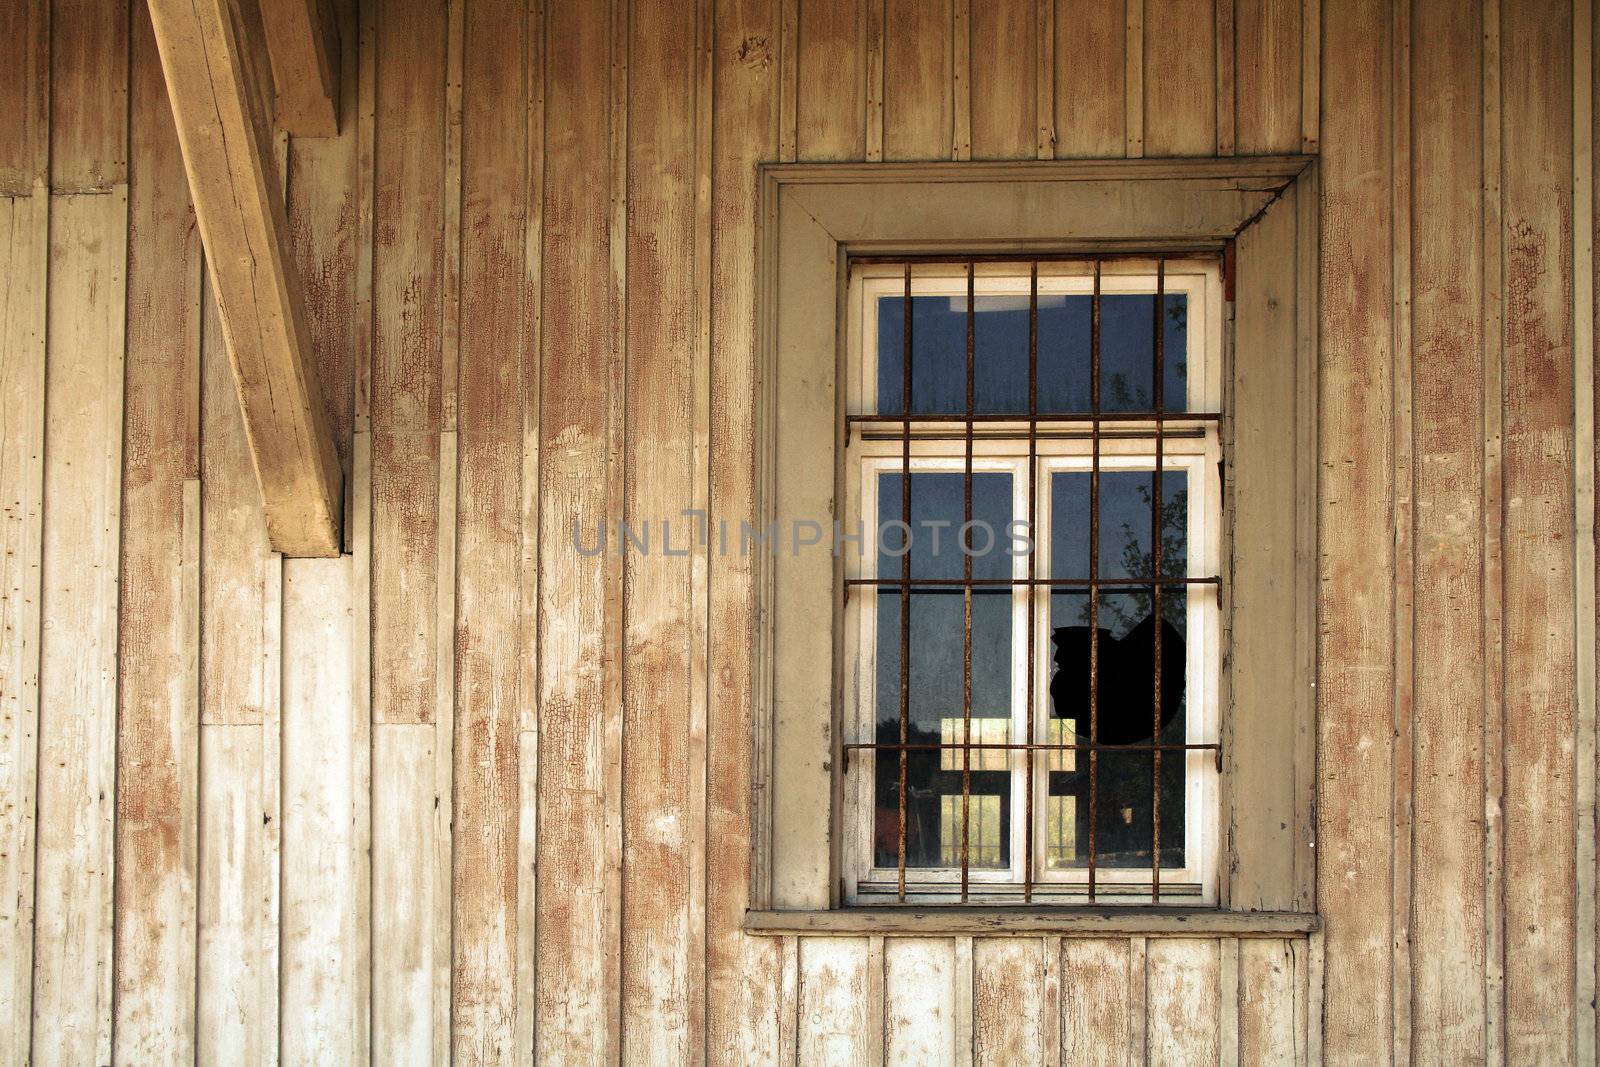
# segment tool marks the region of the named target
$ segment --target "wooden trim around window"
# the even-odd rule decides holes
[[[753,845],[749,930],[813,933],[835,923],[881,934],[916,914],[918,930],[967,921],[975,932],[1016,929],[1115,931],[1158,919],[1186,932],[1262,923],[1264,916],[1293,912],[1292,933],[1314,928],[1315,691],[1316,313],[1317,213],[1313,160],[1295,156],[1212,159],[903,164],[775,164],[761,167],[758,242],[758,526],[778,522],[780,550],[756,552],[758,623],[752,682],[755,705]],[[1220,911],[1195,909],[1178,918],[1130,907],[1107,918],[1089,910],[840,908],[839,815],[842,599],[837,560],[824,548],[790,553],[787,524],[798,519],[826,522],[841,517],[846,289],[849,254],[1224,251],[1233,251],[1233,329],[1225,334],[1224,561],[1231,569],[1224,600],[1223,771]]]

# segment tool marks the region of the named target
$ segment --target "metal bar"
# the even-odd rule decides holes
[[[1091,409],[1095,418],[1091,442],[1089,584],[1090,628],[1089,696],[1089,811],[1087,872],[1088,900],[1094,902],[1097,858],[1098,793],[1098,725],[1099,586],[1098,582],[1100,441],[1098,433],[1101,402],[1100,392],[1101,264],[1097,258],[1094,265],[1091,311]]]
[[[901,489],[901,518],[904,530],[909,532],[911,513],[911,416],[913,405],[913,348],[912,267],[907,262],[904,273],[902,408],[906,418],[902,448]],[[901,745],[909,743],[910,623],[910,548],[908,532],[901,557],[900,614],[900,662],[899,727]],[[905,900],[908,749],[901,748],[898,763],[898,831],[897,876],[899,900]]]
[[[1163,446],[1160,416],[1164,408],[1164,261],[1158,259],[1154,305],[1153,402],[1157,414],[1153,479],[1152,527],[1152,577],[1159,579],[1163,571],[1163,493],[1162,480]],[[1153,611],[1153,680],[1152,741],[1159,744],[1163,706],[1162,669],[1163,622],[1162,583],[1155,580],[1152,585]],[[1157,746],[1152,754],[1152,903],[1159,903],[1160,893],[1161,813],[1161,749]]]
[[[1145,590],[1153,584],[1168,585],[1220,585],[1220,576],[1203,577],[1164,577],[1157,582],[1143,579],[1123,578],[1011,578],[973,578],[970,584],[975,588],[987,588],[1035,586],[1098,588],[1104,590]],[[929,591],[939,587],[964,588],[967,583],[962,579],[915,578],[909,580],[910,585],[918,587],[931,587]],[[897,587],[907,580],[900,578],[877,578],[862,577],[845,579],[848,587],[863,586]]]
[[[984,742],[909,742],[905,743],[885,742],[853,742],[842,746],[848,750],[904,751],[945,751],[965,749],[977,750],[1036,751],[1140,752],[1145,751],[1220,751],[1221,743],[1103,744],[1096,743],[1086,744],[1067,742],[1058,743]]]
[[[1107,252],[1040,251],[1023,254],[1016,252],[963,252],[958,253],[896,254],[879,254],[860,252],[848,256],[849,265],[898,266],[909,264],[963,266],[969,264],[1087,262],[1100,262],[1107,258]],[[1179,242],[1161,247],[1160,257],[1170,260],[1190,259],[1204,263],[1215,263],[1217,255],[1226,248],[1227,241],[1219,239],[1207,242]],[[1117,254],[1117,258],[1124,260],[1152,260],[1158,257],[1154,251],[1130,248]]]
[[[1025,622],[1026,630],[1026,674],[1025,681],[1026,737],[1024,802],[1025,839],[1023,900],[1031,902],[1034,853],[1034,820],[1035,766],[1032,746],[1035,742],[1035,617],[1035,552],[1027,553],[1027,574]],[[1038,261],[1030,266],[1028,381],[1028,404],[1030,420],[1037,414],[1038,386],[1037,348],[1038,330]],[[1035,537],[1037,461],[1037,423],[1029,421],[1029,440],[1027,500],[1029,538]]]
[[[963,903],[967,900],[970,857],[970,801],[971,795],[970,736],[972,693],[972,557],[969,543],[962,546],[963,576],[963,735],[961,883],[960,898]],[[975,267],[969,262],[967,275],[965,398],[965,434],[963,480],[963,526],[961,537],[970,541],[973,505],[973,416],[975,409]]]
[[[940,413],[916,413],[908,416],[896,414],[854,414],[846,416],[846,421],[852,424],[906,424],[944,423],[958,425],[965,422],[984,423],[1040,424],[1053,422],[1086,424],[1127,422],[1132,423],[1148,422],[1159,423],[1190,421],[1216,422],[1223,418],[1220,412],[1183,412],[1175,415],[1148,411],[1093,412],[1070,412],[1038,413],[1025,416],[1016,414],[987,412],[972,414],[970,420],[964,415],[960,416]]]

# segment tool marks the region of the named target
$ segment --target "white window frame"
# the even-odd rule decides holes
[[[1184,471],[1190,485],[1186,556],[1190,577],[1223,574],[1219,423],[1179,415],[1164,423],[1163,470]],[[1164,257],[1163,290],[1187,296],[1187,410],[1199,412],[1221,411],[1223,347],[1222,281],[1217,257]],[[1160,904],[1213,906],[1217,903],[1221,781],[1214,750],[1194,750],[1164,756],[1185,760],[1185,867],[1161,870]],[[860,749],[846,761],[842,815],[845,904],[899,903],[898,868],[873,867],[875,803],[872,752]],[[1187,586],[1186,744],[1217,744],[1221,737],[1221,614],[1216,586]],[[875,414],[877,373],[876,301],[905,294],[904,267],[861,263],[850,271],[846,413]],[[846,579],[875,578],[877,487],[879,475],[901,471],[901,441],[852,432],[845,447],[845,529],[867,531],[861,552],[844,555]],[[876,597],[859,592],[844,596],[844,744],[870,742],[874,735]],[[1026,754],[1011,751],[1010,867],[968,869],[968,902],[981,905],[1023,902]],[[1047,760],[1034,753],[1033,903],[1088,904],[1086,869],[1051,870],[1046,860]],[[1050,485],[1054,473],[1091,468],[1091,444],[1087,438],[1040,437],[1036,443],[1036,574],[1049,575]],[[974,446],[973,472],[1002,471],[1012,475],[1013,519],[1027,518],[1028,449],[1025,423],[987,423]],[[1103,422],[1100,448],[1101,470],[1152,470],[1154,459],[1152,424]],[[922,438],[913,440],[912,470],[964,470],[960,416],[947,423],[921,424]],[[1050,594],[1045,589],[1033,596],[1035,737],[1042,737],[1049,709]],[[1013,588],[1012,738],[1026,737],[1026,643],[1028,588]],[[1152,904],[1149,869],[1098,868],[1095,903]],[[1087,295],[1093,290],[1093,265],[1085,261],[1048,260],[1038,263],[1038,296]],[[1156,266],[1154,259],[1116,258],[1101,263],[1101,293],[1155,294]],[[1026,260],[1019,263],[980,263],[974,267],[974,296],[1028,296],[1031,283]],[[951,903],[960,883],[959,867],[907,869],[905,903]],[[918,264],[913,271],[911,295],[966,298],[966,265]],[[1013,556],[1013,577],[1027,577],[1027,558]],[[1142,440],[1115,436],[1128,429],[1150,431]]]

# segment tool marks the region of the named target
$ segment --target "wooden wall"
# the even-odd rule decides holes
[[[0,0],[0,497],[0,1062],[418,1062],[897,1062],[1595,1062],[1594,49],[1592,0],[579,0],[387,0],[346,13],[343,134],[281,146],[297,255],[351,496],[348,556],[289,562],[270,554],[147,16],[136,0]],[[1326,934],[1306,939],[748,937],[739,931],[749,859],[751,564],[736,556],[580,558],[570,525],[706,508],[733,521],[752,513],[755,162],[1299,153],[1322,157],[1321,436],[1319,899]]]

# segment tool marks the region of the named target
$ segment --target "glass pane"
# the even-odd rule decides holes
[[[1101,407],[1106,412],[1155,410],[1154,294],[1103,294],[1101,312]],[[1164,300],[1163,404],[1166,411],[1187,410],[1187,294],[1166,294]]]
[[[964,597],[960,585],[914,585],[909,600],[909,741],[914,744],[960,744],[963,730]],[[960,579],[963,571],[963,475],[959,472],[913,472],[909,546],[900,526],[902,476],[898,472],[879,475],[880,576],[897,577],[905,553],[914,579]],[[973,589],[971,651],[971,742],[1007,743],[1011,713],[1012,598],[1009,586],[986,586]],[[959,813],[963,762],[960,749],[949,751],[913,751],[907,760],[907,865],[914,867],[947,866],[951,820],[948,797],[955,796]],[[1008,472],[977,472],[972,475],[973,527],[968,538],[975,579],[1008,579],[1013,566],[1005,531],[1012,518],[1012,478]],[[968,807],[969,849],[984,844],[983,864],[1008,865],[1009,765],[1004,750],[974,749],[968,757],[973,793],[993,796],[978,815],[976,802]],[[900,736],[900,660],[902,607],[898,588],[879,588],[876,606],[875,738],[880,743],[897,743]],[[876,863],[895,866],[898,829],[898,754],[882,751],[876,763]],[[979,851],[971,852],[971,865],[979,866]]]
[[[1147,578],[1154,572],[1151,502],[1154,496],[1154,471],[1100,470],[1099,576],[1106,579]],[[1091,472],[1077,470],[1052,474],[1052,577],[1082,579],[1089,577]],[[1162,473],[1162,575],[1179,578],[1187,574],[1187,471],[1168,468]]]
[[[1128,593],[1102,593],[1099,600],[1094,729],[1099,744],[1117,746],[1184,743],[1186,734],[1184,593],[1162,596],[1160,730],[1156,726],[1153,590]],[[1097,848],[1104,866],[1149,864],[1151,841],[1151,752],[1136,750],[1100,754]],[[1088,592],[1054,593],[1051,598],[1053,663],[1049,721],[1070,723],[1080,743],[1089,742],[1091,635]],[[1070,768],[1049,767],[1048,796],[1072,798],[1076,845],[1070,856],[1060,854],[1063,866],[1086,866],[1089,807],[1089,760],[1081,751]],[[1162,862],[1165,867],[1183,865],[1184,753],[1175,750],[1162,756]],[[1058,803],[1052,799],[1045,804],[1048,819]]]

